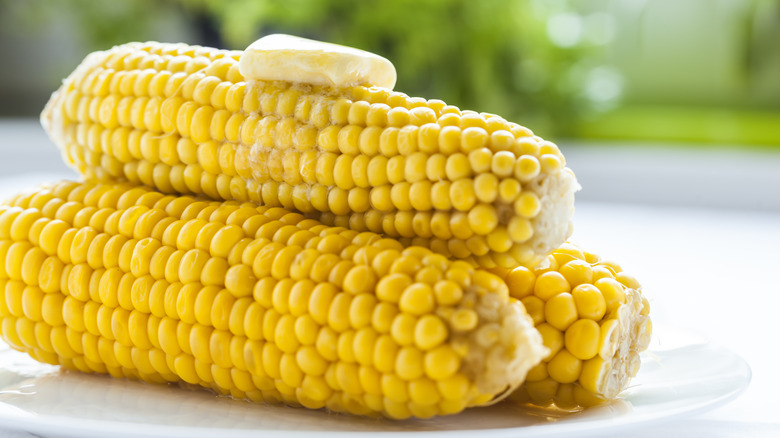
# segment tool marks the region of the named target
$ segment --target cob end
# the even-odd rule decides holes
[[[455,335],[454,344],[471,345],[463,361],[463,373],[476,383],[477,390],[483,394],[494,394],[492,398],[486,401],[482,400],[476,404],[491,404],[499,401],[507,396],[524,381],[529,370],[538,364],[549,351],[543,345],[541,335],[534,327],[533,322],[522,305],[517,302],[504,302],[499,288],[493,288],[497,293],[472,292],[470,296],[466,295],[464,302],[476,300],[475,310],[479,314],[480,326],[464,335]]]
[[[552,252],[570,237],[573,232],[574,194],[581,188],[577,181],[574,173],[568,167],[542,180],[534,182],[534,191],[540,194],[541,210],[534,222],[535,233],[530,243],[536,254],[548,254]],[[566,221],[566,227],[562,222]]]

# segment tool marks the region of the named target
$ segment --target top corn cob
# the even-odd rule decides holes
[[[414,98],[376,86],[330,87],[303,83],[247,81],[238,70],[239,52],[153,42],[127,44],[89,55],[54,94],[41,117],[46,130],[64,152],[68,162],[89,180],[126,180],[151,186],[165,192],[204,194],[215,199],[249,200],[296,210],[330,224],[383,233],[409,244],[422,245],[447,256],[471,260],[485,267],[533,266],[568,237],[576,183],[558,148],[523,127],[493,115],[462,110],[439,101]]]

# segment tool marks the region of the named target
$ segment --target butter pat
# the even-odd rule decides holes
[[[251,44],[242,54],[239,61],[239,71],[247,80],[284,81],[339,87],[359,85],[371,85],[389,89],[394,87],[396,80],[396,71],[391,62],[381,56],[358,49],[281,34],[274,34],[262,38]]]

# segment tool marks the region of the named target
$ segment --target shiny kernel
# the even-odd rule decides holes
[[[537,195],[531,192],[522,192],[516,200],[514,204],[514,209],[516,214],[525,218],[533,218],[537,216],[541,209],[541,203]]]
[[[432,312],[435,306],[435,300],[433,292],[429,285],[421,283],[414,283],[404,289],[399,301],[399,307],[404,312],[415,315],[421,315]]]
[[[382,131],[380,138],[379,150],[382,155],[386,157],[392,157],[398,155],[398,138],[399,128],[389,127]]]
[[[368,266],[362,265],[357,265],[348,272],[344,280],[344,291],[354,294],[368,293],[373,290],[377,280],[375,274]]]
[[[536,325],[536,327],[542,337],[543,345],[549,350],[549,354],[543,360],[548,361],[556,355],[564,347],[564,336],[562,332],[548,323],[543,323]]]
[[[468,153],[483,148],[487,144],[488,138],[488,134],[486,130],[480,127],[468,127],[461,132],[461,148],[464,153]]]
[[[350,125],[366,125],[366,119],[370,106],[369,102],[363,101],[357,101],[352,103],[349,107],[347,119],[347,123]]]
[[[371,322],[373,310],[377,303],[376,298],[371,294],[365,293],[357,296],[353,299],[350,305],[348,317],[353,328],[358,329],[368,326]]]
[[[461,114],[460,125],[462,129],[466,129],[468,127],[476,127],[487,128],[485,120],[483,116],[473,111],[464,110]]]
[[[492,205],[484,204],[478,204],[468,212],[468,219],[469,225],[474,232],[480,235],[486,235],[495,230],[499,220],[497,211]]]
[[[256,280],[251,267],[241,264],[240,265],[236,265],[227,270],[225,277],[225,286],[234,296],[238,298],[252,295],[254,286]]]
[[[608,268],[600,265],[597,265],[592,267],[593,278],[592,279],[593,282],[597,281],[603,278],[615,278],[615,274]]]
[[[395,364],[395,371],[399,378],[409,381],[420,378],[424,373],[424,366],[423,362],[424,358],[423,354],[419,349],[409,346],[401,348],[398,353]]]
[[[444,322],[438,316],[429,314],[421,317],[418,321],[415,327],[414,340],[417,347],[423,350],[430,350],[440,345],[448,337],[448,330]]]
[[[387,184],[389,181],[387,175],[387,169],[388,161],[386,157],[382,156],[375,156],[370,159],[366,169],[367,173],[368,181],[370,187],[378,187]]]
[[[542,274],[537,277],[534,287],[534,295],[545,301],[546,301],[562,292],[567,292],[571,291],[571,287],[563,275],[555,271],[550,271]]]
[[[497,177],[489,172],[477,175],[474,179],[475,189],[475,194],[478,200],[484,203],[492,203],[498,197],[499,191],[499,182]]]
[[[543,154],[540,158],[540,162],[542,171],[549,173],[554,173],[558,171],[563,168],[564,164],[562,160],[560,155],[550,154]]]
[[[547,300],[545,306],[545,320],[560,331],[566,330],[573,322],[577,320],[577,309],[573,298],[570,293],[563,292],[552,297]]]
[[[340,152],[344,154],[355,155],[359,154],[359,139],[363,128],[361,126],[353,125],[349,125],[342,127],[338,133],[337,142]]]
[[[451,183],[449,194],[452,204],[454,208],[460,211],[467,211],[473,207],[477,201],[473,181],[470,179],[460,179]]]
[[[409,124],[411,119],[409,112],[406,108],[400,107],[394,107],[389,110],[387,114],[387,124],[392,127],[401,127],[405,126]]]
[[[563,349],[558,352],[547,364],[547,370],[551,378],[557,382],[562,383],[572,383],[578,380],[582,371],[582,361],[578,359],[567,350]]]
[[[410,110],[410,123],[414,125],[420,126],[432,123],[436,121],[436,115],[434,111],[427,107],[421,106],[419,107],[415,107]]]
[[[391,184],[396,184],[404,182],[405,176],[405,165],[406,157],[401,155],[397,155],[390,158],[387,162],[387,167],[386,172],[388,180]]]
[[[450,181],[454,181],[471,176],[472,173],[470,163],[467,155],[460,153],[456,153],[447,157],[445,168],[446,176]]]
[[[632,289],[637,290],[641,290],[641,285],[636,279],[636,278],[624,272],[618,272],[615,277],[617,281],[618,281],[625,286]]]
[[[382,128],[386,126],[388,118],[388,113],[391,108],[387,104],[381,103],[375,103],[371,104],[366,114],[365,121],[366,125],[370,127],[378,127]]]
[[[513,242],[506,227],[503,226],[499,226],[487,235],[487,243],[489,248],[496,253],[505,253],[511,249]]]
[[[515,201],[520,194],[522,189],[520,184],[517,180],[513,179],[504,179],[499,183],[498,190],[498,197],[500,201],[507,203],[511,203]]]
[[[443,126],[439,133],[439,149],[444,155],[448,156],[461,150],[461,140],[462,134],[460,128],[456,126]]]
[[[590,264],[582,260],[577,259],[568,262],[562,265],[559,269],[560,272],[571,286],[575,287],[582,284],[587,284],[592,282],[593,273]]]
[[[431,188],[431,204],[434,209],[441,210],[441,214],[452,209],[453,205],[450,195],[450,191],[453,185],[448,181],[436,181]]]
[[[436,123],[428,123],[421,126],[418,132],[418,146],[419,150],[425,153],[430,154],[438,152],[439,148],[438,142],[441,126]]]
[[[387,333],[390,331],[394,319],[400,310],[394,304],[386,302],[379,302],[373,310],[371,317],[371,325],[378,333]]]
[[[606,303],[606,313],[611,313],[622,305],[626,303],[626,298],[623,285],[616,280],[611,278],[602,278],[593,283],[598,288],[602,295]]]
[[[417,322],[417,317],[404,313],[399,313],[393,320],[390,331],[392,338],[398,345],[411,345],[414,341],[414,333]]]
[[[493,155],[491,163],[491,171],[499,177],[507,177],[512,174],[515,166],[515,157],[510,151],[499,151]]]
[[[522,299],[532,294],[533,293],[536,277],[530,269],[522,266],[515,268],[507,274],[505,280],[509,289],[509,293],[513,298]]]
[[[487,148],[480,148],[472,151],[468,153],[468,157],[470,166],[473,172],[480,174],[490,171],[493,157],[492,151]]]
[[[522,297],[521,302],[525,308],[527,313],[532,319],[535,325],[541,324],[545,320],[544,313],[544,307],[545,303],[537,297],[533,296],[527,296],[523,298]]]
[[[436,300],[439,305],[453,305],[459,303],[463,296],[463,290],[457,283],[451,280],[441,280],[436,283],[434,287],[434,292]]]
[[[490,136],[490,140],[491,144],[495,150],[511,150],[515,142],[515,136],[510,132],[504,129],[500,129],[492,132]]]
[[[596,321],[589,319],[580,319],[573,323],[566,331],[564,337],[564,343],[567,350],[576,358],[582,360],[589,360],[597,355],[600,338],[600,329],[599,325]]]
[[[473,309],[462,308],[456,310],[450,317],[450,323],[454,331],[467,332],[474,329],[477,325],[479,318],[477,314]]]
[[[519,243],[525,242],[533,236],[534,231],[532,223],[528,219],[520,217],[513,217],[508,224],[507,229],[509,236],[514,242]]]
[[[516,178],[522,182],[527,182],[532,180],[538,176],[541,171],[542,167],[539,161],[536,157],[529,155],[522,155],[517,161],[514,166],[514,174]]]

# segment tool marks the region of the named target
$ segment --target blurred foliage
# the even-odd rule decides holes
[[[127,41],[158,39],[167,20],[185,19],[195,31],[186,42],[238,49],[269,33],[287,33],[357,47],[383,55],[393,62],[398,72],[397,90],[416,96],[441,99],[465,109],[495,113],[528,126],[544,136],[572,134],[571,126],[593,107],[593,101],[583,92],[588,73],[600,65],[598,57],[604,42],[586,38],[562,44],[550,36],[548,21],[553,16],[588,12],[583,3],[567,0],[402,0],[390,1],[368,0],[52,0],[0,0],[0,9],[16,9],[17,16],[33,28],[40,28],[64,18],[69,20],[82,46],[89,50],[101,49]],[[592,28],[582,35],[598,34],[598,29]]]
[[[2,44],[36,38],[35,34],[64,35],[79,42],[57,61],[69,65],[62,73],[57,65],[48,74],[60,78],[87,52],[134,40],[180,41],[241,50],[257,38],[272,33],[285,33],[352,46],[380,54],[391,60],[399,73],[396,89],[414,96],[441,99],[460,108],[499,114],[549,138],[574,137],[676,140],[780,144],[780,45],[780,0],[442,0],[11,0],[0,0],[0,54],[7,54]],[[39,56],[50,56],[49,48]]]
[[[61,23],[65,22],[76,31],[68,37],[75,37],[82,46],[89,51],[100,50],[129,41],[144,40],[165,35],[160,30],[171,16],[182,12],[181,8],[171,2],[151,0],[121,0],[113,1],[91,0],[0,0],[0,10],[3,14],[12,18],[6,25],[13,28],[14,33],[29,36],[40,33]]]
[[[383,55],[394,63],[398,72],[396,89],[411,95],[442,99],[461,108],[496,113],[529,126],[545,135],[563,135],[572,133],[568,129],[589,107],[590,101],[581,93],[588,70],[599,65],[594,57],[600,44],[583,41],[564,48],[547,36],[547,22],[552,15],[568,13],[578,6],[577,2],[566,1],[488,0],[401,0],[393,1],[329,0],[177,0],[191,11],[212,17],[225,45],[240,50],[263,34],[288,33],[360,48]]]

